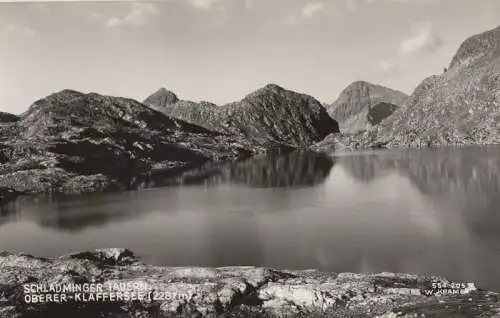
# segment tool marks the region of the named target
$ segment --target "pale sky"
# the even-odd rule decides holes
[[[442,72],[463,40],[469,36],[500,25],[500,0],[198,0],[161,0],[152,2],[140,1],[0,2],[0,110],[19,114],[39,98],[66,88],[82,91],[128,97],[141,100],[162,86],[173,91],[182,99],[211,101],[220,104],[240,99],[248,93],[268,83],[276,83],[286,88],[313,95],[321,101],[331,103],[343,88],[354,80],[366,80],[410,93],[425,77]]]

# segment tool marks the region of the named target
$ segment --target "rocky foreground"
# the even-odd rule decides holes
[[[193,267],[175,268],[154,266],[141,263],[133,253],[125,249],[103,249],[89,252],[76,253],[52,259],[40,258],[23,254],[0,253],[0,296],[3,300],[0,304],[0,317],[47,317],[54,316],[89,317],[173,317],[181,316],[205,317],[326,317],[423,317],[492,317],[500,315],[500,295],[476,289],[472,284],[453,289],[450,284],[454,284],[442,278],[388,273],[373,274],[333,273],[324,273],[313,270],[293,271],[251,267],[202,268]],[[30,288],[26,292],[26,286],[56,286],[86,283],[103,284],[78,297],[75,293],[67,292],[67,299],[55,302],[56,295],[49,301],[34,304],[25,302],[44,292]],[[117,292],[125,294],[125,290],[138,299],[129,301],[111,298],[94,302],[91,294]],[[457,289],[461,294],[441,295]],[[141,291],[150,296],[139,295]]]

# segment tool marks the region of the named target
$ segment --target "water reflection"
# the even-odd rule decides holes
[[[387,153],[381,152],[354,154],[347,154],[337,157],[339,162],[349,173],[354,179],[367,183],[374,181],[376,179],[387,175],[394,166],[391,166],[393,163]]]
[[[422,193],[437,203],[451,205],[462,213],[468,227],[472,232],[483,237],[490,236],[497,237],[500,226],[500,147],[468,147],[466,148],[453,148],[395,151],[382,152],[339,157],[339,162],[356,179],[365,182],[370,182],[391,172],[396,171],[407,177]]]
[[[384,151],[368,153],[337,155],[332,159],[307,153],[261,158],[221,166],[211,165],[169,181],[159,178],[155,184],[183,185],[96,196],[60,199],[32,204],[17,202],[7,214],[0,217],[0,248],[48,256],[54,256],[77,250],[110,246],[123,246],[138,252],[148,262],[175,266],[192,265],[206,266],[261,265],[284,268],[316,268],[329,271],[377,272],[388,271],[441,275],[455,280],[476,281],[482,287],[500,291],[500,243],[499,200],[500,148],[466,148],[462,149]]]
[[[218,164],[208,164],[202,167],[190,170],[174,178],[165,178],[160,174],[153,176],[153,180],[147,185],[149,187],[171,185],[177,185],[198,184],[202,183],[214,185],[222,183],[240,183],[250,187],[271,188],[313,186],[324,182],[332,168],[334,164],[334,159],[326,155],[309,152],[303,152],[297,151],[285,154],[273,154],[222,165]]]
[[[145,197],[141,200],[136,200],[137,192],[123,192],[123,193],[88,195],[53,198],[39,197],[27,197],[21,198],[4,206],[3,217],[0,217],[0,226],[9,222],[17,220],[31,220],[43,227],[53,228],[58,230],[74,232],[82,230],[88,227],[101,227],[110,222],[117,222],[140,217],[141,206],[144,202]],[[159,205],[159,200],[153,200],[154,204]]]
[[[142,190],[108,194],[94,194],[78,196],[43,198],[26,197],[2,206],[0,217],[0,226],[20,217],[35,220],[40,226],[75,232],[89,227],[104,226],[111,222],[127,221],[131,219],[143,217],[145,213],[155,211],[177,211],[179,193],[164,191]],[[221,184],[243,184],[247,186],[259,188],[278,188],[314,186],[325,181],[334,163],[331,157],[308,152],[294,152],[292,153],[256,158],[234,163],[220,164],[210,164],[168,179],[159,178],[146,185],[152,187],[179,185],[204,185],[214,187]],[[279,200],[279,196],[275,196],[275,200],[281,207],[284,203]]]
[[[235,183],[242,183],[251,187],[274,188],[286,187],[309,186],[313,186],[324,182],[328,176],[334,164],[333,159],[329,156],[307,152],[293,152],[286,155],[273,155],[267,156],[257,159],[250,160],[237,164],[229,166],[223,173],[225,179]]]
[[[468,147],[466,148],[449,148],[434,150],[418,150],[390,151],[373,154],[364,154],[338,157],[339,165],[358,181],[374,186],[381,180],[395,174],[408,179],[414,188],[418,190],[429,205],[428,210],[418,217],[420,223],[425,217],[429,225],[437,228],[436,237],[430,243],[438,250],[431,253],[443,253],[443,258],[436,257],[441,263],[434,266],[434,272],[453,277],[466,277],[471,280],[483,281],[485,285],[496,290],[500,290],[500,225],[500,147]],[[407,210],[412,208],[409,201]]]
[[[265,264],[264,248],[265,242],[262,241],[259,232],[259,221],[254,212],[250,210],[244,211],[233,211],[233,213],[228,213],[223,217],[217,217],[205,216],[204,225],[204,229],[207,245],[207,249],[210,253],[207,262],[208,266],[218,266],[225,263],[228,266],[249,265],[261,265]],[[224,232],[219,231],[223,227]],[[240,257],[233,257],[238,254]]]

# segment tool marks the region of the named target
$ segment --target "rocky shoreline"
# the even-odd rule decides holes
[[[407,274],[383,273],[375,274],[325,273],[314,270],[281,270],[269,268],[245,267],[204,268],[198,267],[166,267],[144,264],[128,249],[111,248],[70,254],[50,259],[6,252],[0,252],[0,299],[0,317],[45,317],[62,315],[76,317],[306,317],[500,317],[500,294],[477,289],[473,284],[454,283],[439,277],[423,277]],[[87,292],[76,292],[66,291],[66,300],[61,299],[61,293],[54,292],[58,286],[78,286],[88,286]],[[122,297],[129,296],[130,300],[116,298],[121,291]],[[44,293],[44,299],[35,297]],[[35,300],[43,301],[38,303],[31,303]]]

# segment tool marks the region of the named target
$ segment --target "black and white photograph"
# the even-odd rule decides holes
[[[104,318],[149,317],[386,317],[500,317],[500,0],[56,0],[48,1],[0,0],[0,318],[41,317]]]

